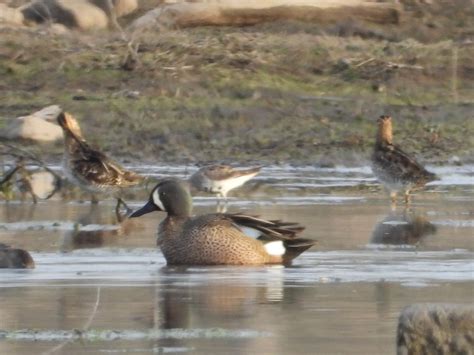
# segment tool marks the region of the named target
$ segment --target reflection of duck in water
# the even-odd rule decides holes
[[[69,250],[93,248],[97,248],[105,246],[117,244],[119,240],[119,238],[130,233],[134,225],[134,221],[126,219],[121,223],[117,224],[114,218],[104,218],[101,213],[101,208],[96,204],[91,204],[88,212],[80,217],[77,221],[74,229],[66,234],[63,240],[63,250]]]
[[[185,281],[170,288],[159,288],[160,295],[158,306],[162,314],[161,325],[164,329],[192,328],[198,325],[202,327],[203,323],[214,324],[220,324],[238,319],[241,326],[246,321],[255,322],[256,310],[263,304],[272,304],[284,301],[288,290],[284,287],[285,268],[277,265],[268,267],[269,274],[268,282],[256,284],[252,278],[257,270],[251,268],[246,271],[247,281],[240,283],[226,282],[222,280],[209,280],[208,272],[213,273],[212,269],[206,269],[202,275],[203,284],[196,284],[197,276],[194,272],[182,267],[165,267],[160,270],[162,276],[173,278],[177,275],[185,280],[189,277],[190,282]]]
[[[2,243],[0,243],[0,268],[34,268],[35,266],[34,260],[28,252],[22,249],[16,249]]]
[[[177,180],[164,180],[154,188],[146,205],[133,213],[130,217],[137,217],[153,211],[167,211],[167,216],[160,224],[158,235],[158,243],[169,265],[239,265],[286,264],[316,243],[315,240],[299,238],[298,234],[305,228],[296,223],[266,220],[243,214],[235,214],[217,213],[191,217],[192,199],[186,184]],[[249,229],[259,233],[258,239],[254,239],[246,235],[243,231]]]
[[[431,235],[436,233],[436,226],[431,223],[424,215],[416,215],[406,210],[402,213],[392,212],[380,222],[376,226],[373,232],[371,242],[375,244],[405,245],[414,245],[421,241],[420,240],[426,236]]]

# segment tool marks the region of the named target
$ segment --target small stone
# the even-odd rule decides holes
[[[458,156],[455,155],[451,157],[448,161],[450,164],[460,166],[463,164],[461,160]]]

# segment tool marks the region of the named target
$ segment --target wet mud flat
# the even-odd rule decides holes
[[[385,195],[371,191],[376,184],[367,167],[327,169],[276,167],[266,167],[256,181],[231,199],[228,212],[239,210],[272,218],[298,221],[306,226],[305,236],[319,240],[318,245],[298,258],[292,267],[166,267],[164,258],[155,246],[156,227],[163,215],[156,214],[136,221],[119,224],[114,220],[112,200],[106,200],[97,206],[71,201],[52,200],[36,205],[15,201],[0,204],[0,241],[30,250],[37,264],[34,270],[0,270],[0,354],[53,353],[75,354],[90,353],[262,353],[280,354],[297,353],[340,353],[395,354],[395,334],[399,312],[407,305],[419,302],[442,302],[472,304],[474,289],[474,219],[472,167],[436,167],[441,179],[416,196],[408,210],[402,206],[392,209]],[[187,176],[185,167],[171,166],[166,169],[141,167],[146,174],[161,178],[168,175]],[[208,197],[197,197],[195,203],[195,213],[215,211],[215,201]],[[137,206],[143,202],[135,199],[130,205]]]

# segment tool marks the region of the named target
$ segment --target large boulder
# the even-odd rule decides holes
[[[22,25],[24,20],[24,17],[20,9],[14,8],[9,7],[5,4],[0,3],[0,24],[2,23],[6,23],[18,25]]]
[[[137,9],[138,5],[138,0],[35,0],[19,8],[11,8],[4,5],[0,4],[0,22],[4,22],[27,25],[32,25],[45,23],[60,24],[67,28],[83,30],[102,29],[106,28],[111,25],[115,25],[116,18],[126,15]]]
[[[59,125],[46,121],[50,120],[54,122],[56,118],[62,111],[60,107],[56,105],[52,105],[44,108],[27,116],[23,116],[12,119],[7,125],[7,127],[0,132],[0,137],[10,139],[27,139],[42,142],[52,142],[62,138],[62,130]]]
[[[37,198],[41,200],[49,199],[51,197],[57,192],[60,187],[60,182],[56,176],[48,170],[40,169],[36,171],[30,171],[29,170],[27,174],[23,174],[17,181],[17,186],[22,194],[24,199],[25,195],[29,193],[34,195]]]
[[[474,307],[470,305],[436,304],[413,304],[402,310],[399,318],[397,334],[397,355],[447,354],[473,354],[474,350]]]

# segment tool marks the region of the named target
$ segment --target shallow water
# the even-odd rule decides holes
[[[406,305],[418,302],[472,303],[474,296],[474,196],[472,167],[433,167],[442,180],[431,184],[425,192],[417,194],[409,209],[399,207],[393,211],[366,167],[328,169],[280,167],[265,167],[261,175],[230,200],[229,212],[238,210],[272,219],[278,218],[297,221],[306,226],[305,236],[319,240],[318,245],[298,258],[292,267],[166,267],[164,259],[155,246],[156,227],[162,215],[157,214],[117,224],[113,212],[114,201],[108,199],[97,206],[71,201],[51,200],[34,205],[15,201],[0,204],[0,242],[31,251],[36,263],[35,270],[0,270],[0,354],[31,353],[256,353],[395,354],[396,322],[401,309]],[[166,168],[140,167],[142,172],[157,177],[189,174],[184,166]],[[215,199],[200,196],[195,202],[195,213],[215,211]],[[135,208],[144,201],[130,201]]]

